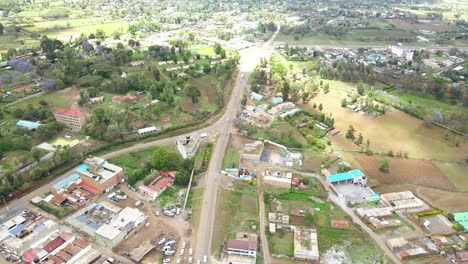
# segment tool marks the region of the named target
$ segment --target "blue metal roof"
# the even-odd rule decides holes
[[[359,170],[353,170],[347,172],[329,175],[328,178],[328,179],[331,183],[343,181],[351,180],[358,177],[362,177],[365,175]]]
[[[272,101],[273,104],[278,104],[283,102],[283,98],[281,97],[275,97],[277,98],[273,98]]]
[[[16,236],[22,232],[25,228],[24,224],[19,224],[21,225],[18,225],[10,230],[9,229],[10,234]]]
[[[33,233],[34,233],[38,234],[42,232],[41,231],[45,229],[46,226],[43,224],[40,225],[33,229]]]
[[[98,223],[93,221],[91,222],[87,225],[96,230],[100,228],[98,227],[102,226]]]
[[[76,168],[76,171],[80,173],[85,173],[87,171],[88,167],[88,166],[87,164],[84,164],[80,165],[80,166]]]
[[[75,218],[75,219],[82,223],[86,223],[87,221],[87,217],[84,215],[80,215],[76,217]]]
[[[66,189],[72,184],[70,183],[76,182],[81,177],[77,174],[73,174],[71,175],[59,182],[53,185],[53,187],[55,190],[59,190]]]
[[[34,130],[38,128],[41,124],[40,123],[24,120],[20,120],[15,124],[18,126],[25,128],[29,130]]]

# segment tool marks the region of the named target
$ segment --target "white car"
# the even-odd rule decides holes
[[[180,256],[183,256],[185,251],[185,250],[183,247],[180,252]]]
[[[206,254],[203,258],[203,263],[207,263],[207,257]]]
[[[192,257],[189,257],[188,260],[188,264],[192,264]]]
[[[189,256],[192,256],[193,254],[193,249],[191,248],[189,248]]]
[[[183,242],[181,248],[184,249],[185,249],[186,245],[186,242]]]
[[[180,264],[181,262],[181,260],[179,259],[177,259],[176,264]]]

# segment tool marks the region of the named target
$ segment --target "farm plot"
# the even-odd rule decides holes
[[[466,192],[468,192],[468,177],[466,173],[468,170],[468,166],[466,163],[446,162],[439,161],[435,162],[435,164],[449,179],[456,187],[459,191]]]
[[[424,186],[449,191],[456,191],[455,187],[449,180],[431,161],[407,159],[389,158],[390,164],[390,169],[388,174],[382,172],[379,168],[379,163],[382,158],[378,156],[369,156],[362,154],[356,154],[355,157],[363,169],[365,174],[373,180],[377,185],[386,184],[412,184],[420,186]]]
[[[340,103],[342,98],[346,98],[346,90],[354,86],[353,84],[334,81],[330,83],[331,92],[325,94],[321,93],[306,104],[299,105],[309,111],[314,111],[313,104],[323,104],[323,113],[332,113],[335,120],[334,127],[340,129],[344,135],[351,124],[357,130],[357,134],[362,133],[365,143],[368,138],[370,141],[370,148],[375,152],[388,152],[388,151],[408,153],[409,157],[425,159],[456,160],[460,160],[464,158],[464,153],[468,152],[468,144],[462,143],[459,147],[455,147],[455,142],[444,140],[444,130],[435,126],[426,126],[423,121],[415,118],[395,109],[390,109],[385,115],[375,118],[360,115],[348,109],[342,108]],[[350,144],[343,143],[343,140],[336,140],[340,138],[336,136],[331,138],[333,145],[336,149],[354,151],[355,147],[350,148]]]

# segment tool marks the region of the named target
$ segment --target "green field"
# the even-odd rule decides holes
[[[25,109],[29,105],[38,106],[40,101],[44,101],[48,103],[49,106],[52,106],[56,108],[66,108],[66,109],[70,108],[70,105],[64,100],[57,100],[58,97],[60,92],[56,91],[57,92],[51,92],[43,94],[43,95],[31,98],[18,103],[10,107],[12,110],[20,108],[21,109]]]
[[[217,252],[223,248],[223,243],[229,238],[233,238],[238,231],[252,231],[251,226],[256,225],[258,229],[258,204],[257,193],[255,187],[249,186],[243,183],[236,184],[235,189],[231,191],[225,190],[219,190],[216,203],[216,207],[215,220],[212,244],[212,249]]]
[[[274,234],[269,235],[268,239],[269,241],[270,250],[272,255],[286,255],[291,258],[294,256],[294,233],[290,231],[282,231],[276,230],[278,231]]]
[[[147,162],[150,162],[152,158],[152,154],[157,147],[152,147],[144,149],[134,152],[130,152],[130,153],[119,156],[109,159],[109,162],[123,167],[128,168],[134,169],[139,168]],[[160,146],[164,148],[170,152],[177,152],[175,144]]]
[[[338,38],[322,33],[313,33],[297,40],[296,41],[293,35],[278,34],[275,40],[287,43],[291,45],[328,45],[337,46],[341,45],[350,46],[387,46],[392,43],[397,41],[399,34],[403,34],[403,36],[410,37],[408,32],[397,30],[379,30],[367,29],[369,30],[362,29],[353,31],[346,36]],[[422,43],[414,41],[404,43],[405,46],[430,46],[435,44],[427,43]],[[381,40],[384,36],[388,36],[389,34],[394,36],[396,40]]]
[[[459,191],[464,192],[468,192],[468,177],[466,172],[468,171],[468,165],[465,163],[448,162],[438,161],[434,162],[434,163],[449,179],[455,186]]]
[[[398,96],[402,102],[406,103],[410,103],[417,106],[421,106],[425,111],[426,114],[431,114],[436,111],[440,111],[444,117],[448,116],[451,112],[457,109],[463,110],[468,112],[467,108],[462,106],[460,103],[456,104],[451,104],[447,101],[437,100],[436,98],[418,93],[414,93],[409,91],[405,92],[401,90],[394,90],[390,92],[390,94]]]

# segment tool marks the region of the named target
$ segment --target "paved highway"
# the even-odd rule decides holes
[[[225,152],[228,144],[232,122],[236,119],[237,113],[240,109],[240,102],[243,96],[243,93],[247,85],[248,75],[255,67],[259,62],[262,57],[269,57],[273,52],[273,48],[269,45],[279,31],[279,27],[269,41],[265,42],[263,46],[251,48],[241,51],[241,62],[240,71],[237,77],[237,81],[225,113],[220,122],[225,122],[219,129],[219,137],[214,147],[205,178],[205,188],[200,215],[200,223],[197,229],[197,233],[194,256],[194,260],[202,260],[204,256],[209,257],[209,263],[216,263],[217,261],[211,257],[211,245],[212,241],[215,216],[215,211],[218,185],[221,178],[220,172]]]

